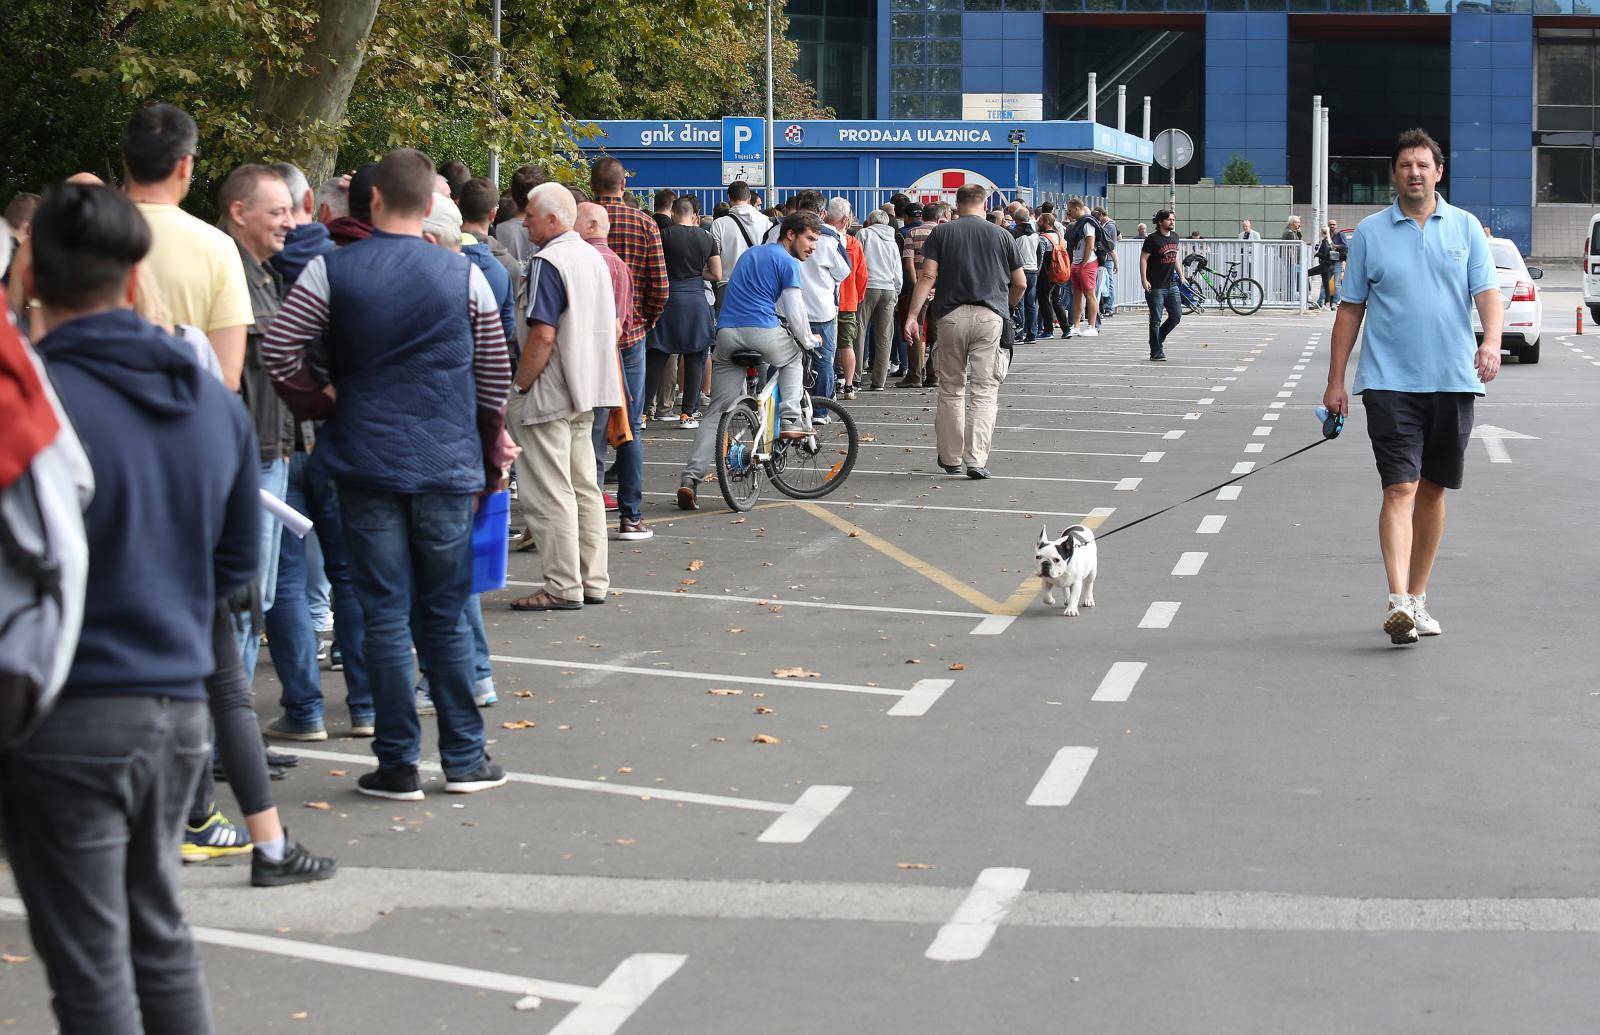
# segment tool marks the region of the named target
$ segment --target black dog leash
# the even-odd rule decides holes
[[[1344,425],[1343,415],[1331,414],[1323,420],[1323,437],[1305,446],[1262,466],[1206,489],[1184,500],[1103,533],[1096,533],[1096,542],[1164,514],[1253,475],[1308,451],[1338,436]]]

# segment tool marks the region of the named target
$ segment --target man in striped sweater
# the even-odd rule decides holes
[[[483,274],[461,255],[424,242],[421,226],[433,202],[434,164],[419,151],[402,148],[388,154],[373,172],[372,236],[310,261],[285,300],[262,347],[263,360],[276,389],[300,419],[326,419],[311,461],[337,483],[351,576],[365,621],[364,651],[376,710],[374,750],[380,767],[358,778],[360,792],[401,801],[423,798],[418,769],[420,729],[413,699],[412,641],[427,663],[447,792],[467,793],[502,785],[506,775],[484,752],[484,726],[473,699],[472,643],[462,608],[471,589],[470,537],[476,495],[500,488],[503,468],[499,445],[511,372],[499,307]],[[307,361],[308,348],[319,339],[324,342],[328,371],[316,371]]]

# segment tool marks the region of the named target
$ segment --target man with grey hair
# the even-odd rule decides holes
[[[815,249],[801,267],[802,292],[808,315],[811,333],[821,337],[822,345],[814,359],[817,378],[811,393],[814,397],[832,398],[835,390],[834,362],[836,353],[840,286],[850,275],[849,259],[839,231],[823,219],[824,204],[818,191],[805,190],[795,197],[797,210],[814,212],[821,222],[821,235]]]
[[[540,591],[510,602],[515,611],[569,611],[604,603],[609,584],[604,501],[596,478],[596,456],[591,437],[595,409],[624,405],[618,370],[619,317],[611,274],[601,254],[576,233],[577,205],[565,185],[546,182],[530,189],[522,222],[538,252],[528,264],[528,336],[515,373],[507,417],[511,434],[522,451],[516,460],[521,503],[528,529],[543,562],[545,585]]]
[[[869,327],[872,333],[871,378],[864,386],[867,391],[883,391],[887,381],[894,328],[894,312],[903,284],[901,251],[889,213],[884,209],[877,209],[868,215],[865,226],[858,236],[866,269],[866,292],[858,317],[858,336],[865,343]]]
[[[282,276],[285,291],[297,280],[300,273],[311,259],[330,251],[335,247],[325,225],[316,218],[317,200],[303,172],[291,162],[278,162],[268,166],[284,180],[291,199],[291,213],[294,225],[284,242],[283,249],[271,258],[270,265]]]
[[[323,183],[317,190],[315,198],[317,221],[325,224],[339,218],[349,216],[349,204],[350,176],[341,174],[333,177]]]

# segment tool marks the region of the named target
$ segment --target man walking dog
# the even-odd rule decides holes
[[[1398,136],[1391,153],[1391,174],[1398,198],[1389,208],[1363,219],[1350,245],[1346,278],[1331,339],[1329,378],[1323,404],[1332,412],[1347,414],[1346,365],[1365,316],[1365,335],[1353,390],[1362,396],[1383,491],[1378,533],[1388,579],[1388,610],[1383,626],[1394,644],[1406,644],[1443,631],[1426,607],[1428,582],[1446,521],[1445,489],[1460,489],[1475,400],[1499,371],[1503,309],[1495,268],[1478,218],[1448,204],[1435,191],[1444,171],[1441,147],[1423,130],[1411,129]],[[1475,348],[1469,311],[1476,305],[1483,328],[1483,343]]]

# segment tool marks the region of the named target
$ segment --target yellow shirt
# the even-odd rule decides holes
[[[172,205],[139,202],[138,207],[152,229],[152,249],[142,264],[154,279],[174,322],[191,325],[207,333],[230,327],[254,325],[254,315],[238,247],[227,234]]]

